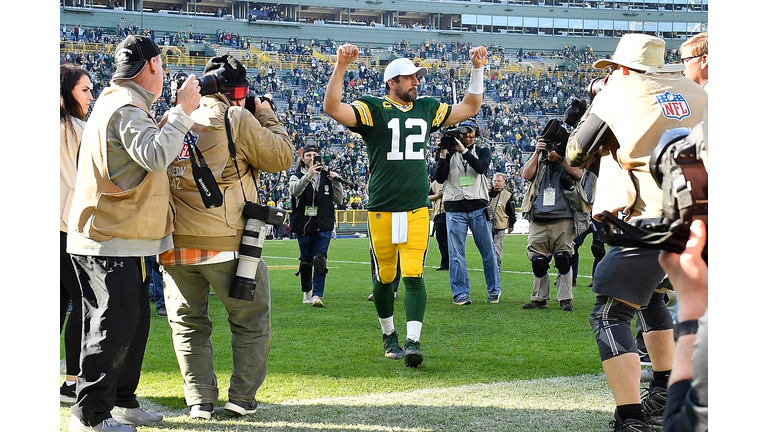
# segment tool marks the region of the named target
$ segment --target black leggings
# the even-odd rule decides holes
[[[66,358],[66,374],[76,376],[79,372],[79,361],[81,345],[82,313],[82,296],[81,291],[70,255],[66,252],[67,238],[67,232],[60,231],[60,332],[64,330],[64,339]],[[65,322],[68,308],[70,301],[72,302],[72,310],[70,314],[70,319]]]

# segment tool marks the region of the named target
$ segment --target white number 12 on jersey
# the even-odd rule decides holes
[[[413,160],[424,159],[424,150],[422,147],[418,152],[414,151],[414,143],[424,143],[427,129],[427,123],[424,119],[418,118],[409,118],[405,120],[405,127],[408,129],[418,127],[421,133],[408,135],[405,140],[405,154],[400,149],[400,124],[398,118],[394,118],[387,123],[388,128],[392,130],[391,150],[387,154],[387,160]]]

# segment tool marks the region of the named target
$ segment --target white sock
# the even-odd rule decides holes
[[[382,331],[382,333],[388,335],[395,331],[394,325],[393,316],[391,316],[387,318],[379,318],[380,323]]]
[[[410,339],[416,342],[420,342],[420,335],[422,328],[422,322],[416,321],[409,321],[406,323],[407,327],[407,339]]]
[[[65,383],[67,386],[71,386],[76,384],[76,381],[65,381]]]

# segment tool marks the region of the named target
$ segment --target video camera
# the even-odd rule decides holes
[[[461,140],[461,136],[470,132],[470,130],[475,132],[477,134],[479,130],[477,122],[471,118],[461,122],[458,126],[448,127],[443,134],[438,144],[438,148],[447,150],[450,152],[456,152],[456,140]]]
[[[701,158],[701,152],[707,148],[703,122],[692,129],[684,128],[671,129],[664,133],[653,152],[649,163],[650,173],[663,192],[662,218],[647,221],[641,226],[628,224],[608,212],[602,212],[601,217],[610,245],[634,246],[671,251],[677,253],[682,253],[685,249],[693,219],[702,219],[706,224],[708,217],[708,175]],[[707,246],[701,255],[707,262]]]
[[[445,130],[438,144],[438,148],[447,150],[450,152],[455,152],[457,144],[456,140],[460,140],[462,132],[461,132],[459,127],[451,127]]]

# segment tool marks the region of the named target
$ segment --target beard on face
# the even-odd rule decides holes
[[[396,90],[396,94],[398,98],[404,101],[409,102],[413,102],[417,99],[417,95],[416,88],[402,89],[398,87]]]

